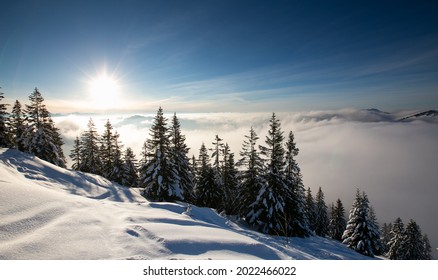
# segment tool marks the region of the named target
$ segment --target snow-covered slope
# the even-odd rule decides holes
[[[156,203],[148,202],[136,192],[113,183],[99,176],[61,169],[42,160],[14,150],[0,149],[0,259],[209,259],[364,259],[365,257],[354,252],[338,242],[318,237],[289,239],[268,236],[249,230],[230,221],[219,215],[213,209],[190,206],[184,203]]]

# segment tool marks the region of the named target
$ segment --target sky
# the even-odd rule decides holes
[[[420,110],[438,108],[438,22],[436,1],[244,1],[240,0],[226,1],[110,1],[3,1],[0,7],[0,85],[8,101],[18,99],[24,101],[36,86],[40,89],[52,113],[85,112],[155,112],[160,105],[171,111],[184,112],[258,112],[320,110],[346,108],[381,108],[385,110],[415,109]]]

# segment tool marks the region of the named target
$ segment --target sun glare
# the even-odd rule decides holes
[[[119,104],[120,98],[119,94],[120,94],[118,85],[116,79],[105,74],[103,74],[91,80],[89,89],[90,93],[90,101],[93,103],[92,106],[99,109],[109,109],[113,108]]]

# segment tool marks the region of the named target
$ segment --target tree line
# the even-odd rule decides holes
[[[295,158],[299,153],[292,130],[284,137],[280,121],[274,112],[269,121],[269,130],[263,145],[258,143],[259,138],[252,126],[246,136],[237,160],[226,142],[217,134],[208,149],[204,142],[200,147],[198,157],[188,158],[189,149],[186,144],[176,112],[169,122],[160,106],[153,121],[148,138],[144,142],[139,161],[130,147],[124,149],[119,136],[108,119],[100,136],[92,119],[88,121],[87,129],[75,139],[70,155],[73,163],[71,169],[100,175],[123,186],[141,188],[146,199],[153,201],[183,201],[197,206],[213,208],[222,213],[239,217],[255,230],[271,235],[305,237],[316,235],[336,239],[360,253],[368,256],[383,255],[391,259],[431,259],[431,248],[427,236],[423,236],[418,225],[412,219],[405,229],[399,217],[392,225],[384,224],[380,230],[374,210],[370,205],[367,195],[358,190],[347,220],[344,207],[340,199],[327,207],[322,188],[313,196],[310,188],[305,189],[300,168]],[[22,111],[20,102],[16,101],[10,114],[6,112],[6,104],[0,103],[0,146],[13,148],[36,156],[64,168],[66,162],[62,149],[63,141],[44,104],[41,92],[36,88],[29,98],[30,104]],[[0,92],[0,102],[4,96]]]

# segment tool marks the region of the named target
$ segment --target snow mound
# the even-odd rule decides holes
[[[136,192],[95,175],[63,169],[32,156],[9,149],[0,149],[0,259],[366,259],[338,242],[318,237],[304,239],[269,236],[247,229],[217,214],[213,209],[201,208],[183,203],[153,203],[146,200]]]

